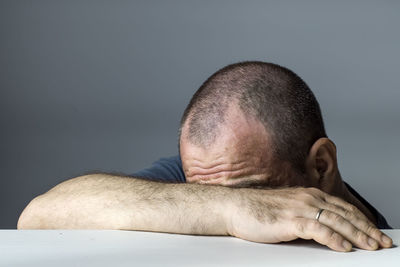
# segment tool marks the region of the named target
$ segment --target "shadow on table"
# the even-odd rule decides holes
[[[329,251],[333,251],[328,247],[324,245],[320,244],[313,240],[311,240],[297,239],[297,240],[281,243],[276,244],[276,245],[289,246],[298,246],[316,249],[319,250]],[[361,249],[353,247],[353,249],[349,252],[354,252]],[[395,244],[392,244],[394,245],[390,248],[389,249],[397,248],[399,246]],[[383,249],[381,248],[377,249],[379,250]]]

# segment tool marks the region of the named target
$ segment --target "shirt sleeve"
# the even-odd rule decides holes
[[[174,157],[161,158],[153,163],[150,167],[147,168],[134,173],[131,176],[139,178],[142,178],[156,181],[172,183],[185,183],[186,181],[184,173],[182,168],[182,164],[180,156],[172,156]]]

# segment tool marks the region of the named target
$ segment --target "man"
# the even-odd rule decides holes
[[[350,251],[353,245],[363,249],[374,250],[392,246],[392,240],[375,227],[390,228],[383,216],[341,179],[337,164],[335,145],[326,135],[318,103],[307,85],[295,74],[287,69],[274,64],[259,62],[244,62],[225,67],[211,76],[194,95],[182,118],[180,136],[180,157],[159,160],[150,168],[139,172],[130,177],[102,174],[94,174],[78,177],[59,184],[46,193],[34,199],[21,214],[18,224],[18,229],[31,228],[86,228],[138,230],[207,235],[230,235],[251,241],[273,243],[293,240],[298,238],[312,239],[337,251]]]

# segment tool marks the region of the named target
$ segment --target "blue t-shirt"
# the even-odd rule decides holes
[[[180,156],[173,156],[175,157],[162,158],[155,162],[148,168],[142,170],[132,174],[133,177],[144,178],[156,181],[171,183],[185,183],[186,181],[185,175],[183,171],[182,164]],[[349,185],[345,181],[345,184],[350,192],[366,207],[370,210],[370,211],[375,217],[377,221],[377,227],[381,229],[393,229],[388,224],[385,218],[369,203],[360,195]]]

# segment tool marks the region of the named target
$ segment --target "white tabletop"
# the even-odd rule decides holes
[[[400,241],[400,230],[390,230],[384,231],[394,239],[394,248],[375,251],[356,250],[346,253],[335,252],[312,241],[299,240],[293,242],[277,244],[262,244],[250,242],[231,237],[193,236],[133,231],[89,230],[0,230],[0,266],[108,266],[268,266],[363,266],[400,266],[400,248],[396,246]]]

